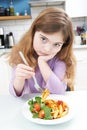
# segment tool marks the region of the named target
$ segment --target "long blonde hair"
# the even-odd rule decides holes
[[[75,58],[73,54],[73,49],[74,35],[73,28],[71,20],[64,10],[59,8],[48,8],[44,10],[43,10],[34,21],[31,26],[30,28],[21,39],[12,49],[10,54],[10,58],[9,63],[13,66],[18,64],[22,62],[22,61],[18,53],[18,51],[22,51],[23,52],[26,59],[30,66],[34,67],[34,69],[37,65],[37,60],[35,56],[35,52],[33,48],[33,38],[36,31],[41,31],[49,34],[61,31],[63,33],[64,43],[62,48],[59,53],[58,51],[57,57],[61,60],[63,60],[66,64],[66,72],[65,79],[68,79],[68,86],[73,90],[75,74],[75,68],[76,62]]]

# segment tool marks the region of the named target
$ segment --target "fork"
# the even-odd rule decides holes
[[[35,84],[34,85],[37,90],[38,91],[42,93],[43,91],[43,90],[38,84],[35,76],[31,77],[33,78]],[[21,58],[26,65],[28,65],[28,63],[25,58],[22,52],[20,51],[19,50],[19,54]]]

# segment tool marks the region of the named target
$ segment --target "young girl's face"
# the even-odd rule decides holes
[[[42,56],[48,56],[52,55],[55,56],[61,49],[64,42],[63,40],[63,36],[61,32],[57,32],[52,34],[46,34],[40,31],[36,31],[34,36],[33,45],[34,49],[37,54],[37,55]]]

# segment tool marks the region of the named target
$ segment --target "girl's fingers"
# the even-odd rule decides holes
[[[29,73],[25,72],[23,72],[19,71],[21,72],[16,72],[16,76],[26,77],[35,75],[35,73],[33,72],[27,72]]]
[[[19,68],[27,70],[33,71],[35,70],[31,67],[27,65],[23,64],[19,64],[18,63],[17,68]]]
[[[23,64],[19,64],[16,69],[16,77],[20,77],[24,79],[28,79],[34,75],[35,75],[35,73],[33,69],[29,66]]]
[[[42,60],[47,61],[53,58],[54,57],[53,53],[52,55],[44,56],[39,56],[38,60]]]

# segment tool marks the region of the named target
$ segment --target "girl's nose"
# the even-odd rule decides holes
[[[50,44],[46,44],[44,47],[45,51],[50,52],[51,50],[52,49]]]

